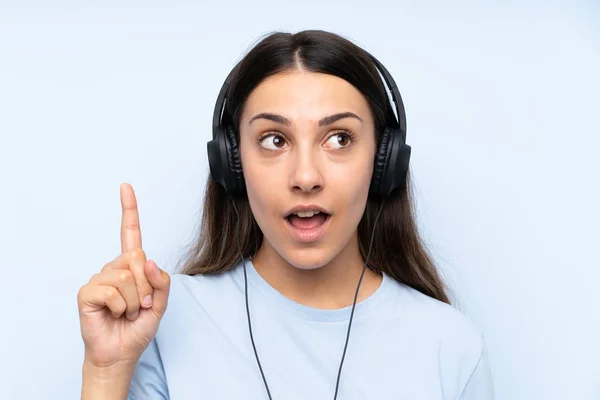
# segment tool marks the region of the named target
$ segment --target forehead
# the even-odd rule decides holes
[[[356,113],[365,121],[372,121],[368,102],[361,92],[348,82],[336,76],[294,69],[271,76],[262,81],[251,93],[247,99],[242,114],[242,121],[247,120],[257,113],[264,112],[271,112],[281,114],[292,120],[297,119],[319,119],[326,115],[348,111]]]

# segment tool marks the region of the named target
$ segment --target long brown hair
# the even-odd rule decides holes
[[[354,85],[366,98],[374,115],[376,132],[380,133],[388,122],[391,111],[386,91],[375,67],[366,52],[348,40],[335,34],[323,31],[309,30],[294,34],[279,32],[266,36],[241,60],[229,86],[224,114],[228,118],[239,138],[239,119],[244,102],[252,90],[267,77],[291,68],[300,67],[309,71],[336,75]],[[375,271],[384,272],[394,279],[438,300],[450,304],[447,289],[417,229],[413,205],[411,178],[409,173],[405,185],[395,190],[385,201],[375,230],[373,243],[368,266]],[[223,188],[209,177],[206,184],[200,229],[197,236],[186,253],[180,271],[184,274],[219,274],[230,270],[240,261],[237,240],[238,228],[242,256],[247,257],[255,255],[263,242],[263,235],[253,216],[247,196],[230,197]],[[370,196],[362,218],[357,228],[361,257],[366,258],[376,216],[384,199]],[[375,138],[380,141],[380,134]],[[238,212],[233,208],[233,201]]]

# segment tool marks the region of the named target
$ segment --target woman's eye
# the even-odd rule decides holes
[[[276,150],[281,149],[285,145],[285,141],[283,137],[282,137],[278,135],[273,134],[265,136],[264,137],[260,139],[260,145],[265,148],[271,150]]]
[[[341,148],[345,147],[349,145],[351,141],[351,138],[349,134],[342,132],[331,135],[327,141],[328,144],[332,147],[337,148]]]

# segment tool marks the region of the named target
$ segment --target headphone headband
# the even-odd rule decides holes
[[[218,130],[221,125],[221,119],[225,104],[226,100],[225,98],[227,90],[234,72],[238,69],[239,62],[230,72],[226,78],[218,95],[215,105],[213,116],[213,130],[212,138],[215,139]]]
[[[392,96],[392,99],[395,106],[397,118],[398,129],[400,130],[402,138],[402,142],[406,144],[406,117],[404,105],[397,85],[392,76],[382,63],[378,60],[372,55],[367,52],[367,53],[379,71],[382,75],[385,82]]]
[[[393,78],[387,69],[374,56],[367,52],[366,53],[371,59],[382,76],[391,94],[396,111],[398,128],[401,132],[402,142],[406,144],[406,118],[404,105],[399,91]],[[218,130],[221,125],[226,99],[226,93],[234,73],[237,69],[239,65],[239,62],[230,72],[226,78],[217,98],[213,115],[213,133],[212,138],[215,139]]]

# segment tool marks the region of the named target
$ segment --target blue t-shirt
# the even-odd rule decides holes
[[[467,317],[451,306],[431,298],[405,285],[401,284],[384,274],[381,285],[374,294],[356,305],[349,342],[342,371],[338,396],[339,400],[363,399],[376,400],[490,400],[495,397],[482,334]],[[217,276],[173,274],[168,307],[155,337],[140,358],[130,386],[129,400],[190,399],[227,399],[262,400],[268,398],[250,340],[245,304],[243,269],[240,262],[233,270]],[[351,307],[335,310],[323,310],[304,306],[285,297],[266,282],[253,267],[251,260],[246,260],[250,314],[254,341],[273,400],[333,400],[337,375],[345,341]]]

